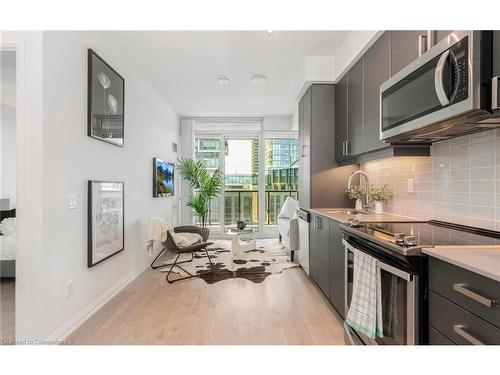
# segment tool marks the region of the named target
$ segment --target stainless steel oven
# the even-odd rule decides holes
[[[377,266],[381,272],[382,308],[383,338],[372,339],[361,333],[344,323],[346,337],[351,344],[358,345],[413,345],[419,343],[419,320],[418,275],[406,270],[401,269],[377,259]],[[344,238],[343,243],[345,251],[345,289],[346,315],[350,305],[353,291],[354,261],[354,255],[355,251],[369,252],[368,251],[352,244]],[[374,256],[371,252],[369,255]]]
[[[455,31],[398,73],[393,76],[380,86],[380,136],[383,141],[394,143],[431,142],[499,126],[500,119],[492,119],[492,67],[493,35],[491,31]]]

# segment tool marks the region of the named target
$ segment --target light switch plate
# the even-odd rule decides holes
[[[75,291],[75,281],[73,280],[69,280],[67,284],[66,296],[69,297],[73,296]]]
[[[77,194],[68,194],[67,197],[67,208],[68,210],[72,209],[76,209],[78,206],[78,198]]]

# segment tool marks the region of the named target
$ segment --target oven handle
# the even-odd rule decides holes
[[[377,267],[388,272],[397,276],[409,282],[413,280],[413,275],[409,273],[403,271],[399,269],[382,262],[381,261],[377,259]],[[359,251],[363,251],[353,247],[349,242],[344,239],[342,241],[346,249],[351,251],[352,253],[356,250]],[[347,258],[347,253],[346,256]]]
[[[435,90],[439,101],[443,107],[444,107],[450,104],[450,101],[446,94],[444,87],[444,65],[446,61],[450,54],[450,50],[446,50],[440,57],[435,69],[435,74],[434,78]]]

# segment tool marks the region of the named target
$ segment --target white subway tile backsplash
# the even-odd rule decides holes
[[[471,169],[457,169],[455,170],[450,171],[450,177],[452,181],[462,181],[467,180],[467,182],[470,178]]]
[[[470,203],[473,205],[478,205],[489,206],[493,207],[495,204],[495,194],[489,193],[475,193],[471,195]]]
[[[449,195],[449,201],[450,203],[463,204],[470,204],[471,200],[471,194],[469,193],[448,193]]]
[[[450,169],[457,169],[470,168],[470,160],[468,156],[456,156],[452,155],[450,158]]]
[[[496,181],[492,180],[474,181],[476,180],[470,182],[470,191],[473,193],[489,193],[494,194],[495,192],[495,182]]]
[[[393,201],[385,207],[387,212],[415,217],[426,220],[431,218],[490,229],[500,230],[500,129],[497,129],[456,138],[432,144],[430,157],[398,157],[363,163],[362,167],[369,175],[373,183],[386,184],[394,190],[395,195]],[[415,193],[407,193],[407,181],[410,178],[414,179]]]
[[[469,192],[470,190],[470,182],[468,181],[453,181],[450,186],[450,191],[456,193],[462,193]]]
[[[483,154],[471,155],[470,158],[470,167],[473,168],[481,167],[494,166],[495,164],[495,155],[494,153],[490,153],[488,154]]]
[[[474,168],[470,170],[470,178],[473,180],[491,180],[495,179],[495,168],[493,167],[477,167],[479,168]]]

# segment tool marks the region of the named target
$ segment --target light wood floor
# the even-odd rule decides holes
[[[209,285],[199,278],[170,284],[165,281],[163,273],[151,270],[145,271],[66,340],[66,344],[344,344],[343,328],[340,319],[301,268],[294,268],[269,277],[259,284],[242,279],[230,279]]]
[[[14,340],[15,336],[15,279],[2,279],[0,282],[0,344],[10,342]]]

